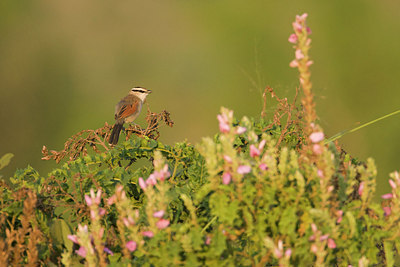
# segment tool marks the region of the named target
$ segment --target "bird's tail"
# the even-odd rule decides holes
[[[121,129],[122,131],[123,126],[124,125],[117,122],[114,125],[113,129],[109,138],[109,143],[112,145],[116,145],[118,142]]]

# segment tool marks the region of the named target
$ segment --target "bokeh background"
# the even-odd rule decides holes
[[[0,172],[9,177],[18,168],[23,168],[30,164],[44,176],[56,163],[40,161],[42,145],[52,149],[61,149],[65,140],[80,130],[100,128],[106,122],[113,123],[114,105],[134,86],[138,85],[154,90],[147,102],[155,113],[167,108],[176,124],[173,128],[163,127],[161,141],[170,144],[179,141],[200,142],[201,137],[213,135],[217,130],[216,116],[221,105],[234,109],[236,116],[259,116],[262,104],[261,97],[262,89],[269,84],[279,96],[291,98],[298,83],[296,71],[288,66],[293,57],[293,50],[287,39],[292,30],[291,24],[296,14],[309,13],[308,23],[313,33],[311,55],[315,63],[312,68],[312,78],[320,122],[328,136],[371,120],[400,108],[400,2],[387,0],[281,1],[256,0],[246,1],[226,0],[178,1],[129,1],[79,0],[61,1],[40,0],[29,1],[1,0],[0,8],[0,155],[10,152],[15,154],[11,164]],[[388,173],[400,168],[400,119],[398,115],[343,137],[340,141],[348,152],[362,160],[371,157],[375,158],[378,168],[378,194],[388,190],[387,181]],[[273,110],[275,102],[269,101],[269,111]],[[142,115],[137,123],[144,123]]]

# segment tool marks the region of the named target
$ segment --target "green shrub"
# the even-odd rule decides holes
[[[296,51],[296,62],[290,65],[299,68],[303,91],[302,108],[279,98],[268,88],[279,104],[273,119],[233,118],[233,111],[223,108],[218,116],[220,133],[211,138],[204,138],[197,147],[185,142],[169,146],[150,138],[133,136],[113,148],[104,145],[108,130],[101,131],[103,140],[95,135],[81,139],[71,139],[68,143],[74,151],[70,160],[43,177],[30,167],[16,172],[9,185],[2,183],[0,194],[0,262],[14,266],[24,264],[79,266],[161,266],[174,265],[197,266],[358,266],[379,265],[394,266],[398,261],[400,226],[400,179],[398,171],[391,174],[390,184],[393,192],[382,196],[383,204],[374,203],[376,169],[372,158],[365,163],[353,159],[332,142],[326,143],[322,129],[315,122],[315,114],[309,78],[308,35],[304,15],[295,18],[302,30],[290,38],[302,52],[302,58]],[[96,139],[105,146],[102,152],[95,148],[96,153],[87,154],[83,139],[91,147]],[[45,158],[59,160],[68,153],[52,152],[52,157],[44,147]]]

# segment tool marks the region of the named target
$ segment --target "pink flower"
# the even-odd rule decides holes
[[[318,155],[322,154],[322,146],[318,144],[314,144],[313,147],[313,152]]]
[[[124,224],[125,224],[126,227],[128,227],[135,224],[135,222],[133,218],[129,216],[126,218],[124,218],[122,219]]]
[[[88,233],[88,226],[87,225],[81,226],[83,225],[78,224],[78,230],[79,232]]]
[[[268,168],[266,164],[265,163],[261,163],[259,166],[259,169],[263,171],[267,170]]]
[[[262,151],[266,143],[266,141],[264,138],[259,144],[258,148],[261,152]]]
[[[155,171],[154,174],[155,178],[161,181],[163,181],[171,175],[168,169],[168,165],[166,163],[161,171]]]
[[[318,177],[323,178],[324,178],[324,174],[322,170],[318,169],[317,172]]]
[[[381,196],[383,199],[389,199],[393,198],[393,194],[391,193],[387,193],[389,194],[385,194]]]
[[[308,67],[312,65],[314,62],[315,61],[310,60],[306,62],[306,66]]]
[[[164,216],[165,212],[164,210],[161,210],[153,213],[153,217],[158,218],[162,218]]]
[[[92,199],[89,195],[85,195],[85,200],[88,206],[91,206],[92,204]]]
[[[228,121],[228,117],[224,114],[219,114],[217,117],[217,118],[219,122],[219,128],[221,133],[228,133],[230,130],[229,122]]]
[[[207,236],[205,242],[206,245],[210,245],[211,241],[211,237],[209,236]]]
[[[101,195],[102,191],[100,190],[97,191],[97,193],[96,195],[92,187],[92,189],[90,191],[90,197],[89,195],[85,195],[85,200],[88,206],[92,206],[94,204],[99,205],[101,201]]]
[[[302,31],[302,26],[301,24],[297,22],[293,22],[292,25],[294,30],[301,33]]]
[[[318,229],[316,225],[317,224],[312,223],[311,226],[313,232],[315,233]]]
[[[75,235],[68,235],[67,238],[73,242],[77,244],[79,244],[78,237]]]
[[[100,216],[104,216],[106,214],[106,210],[103,208],[99,208],[99,212],[98,210]]]
[[[315,132],[311,134],[310,137],[309,137],[312,143],[317,143],[321,142],[324,138],[324,133],[322,132]]]
[[[314,244],[312,244],[311,247],[311,253],[312,251],[315,255],[318,251],[318,249],[316,245]]]
[[[250,156],[253,158],[258,157],[260,155],[260,151],[255,147],[256,146],[252,144],[251,146],[250,144]]]
[[[116,189],[116,193],[121,193],[123,189],[123,186],[121,185],[117,185]]]
[[[110,249],[106,247],[104,247],[103,251],[110,255],[114,255],[112,251]]]
[[[99,236],[102,238],[104,234],[104,230],[105,232],[104,227],[101,227],[99,231]]]
[[[75,253],[84,258],[85,258],[87,253],[86,254],[86,250],[85,247],[81,246],[78,250],[74,251],[77,252]]]
[[[163,229],[169,226],[170,223],[169,220],[164,219],[160,219],[156,224],[157,228],[162,229]]]
[[[94,190],[91,190],[91,194],[93,200],[94,199],[95,204],[99,205],[101,201],[101,196],[102,192],[100,188],[97,192],[96,197],[94,194]]]
[[[288,39],[289,42],[294,44],[297,43],[298,38],[296,34],[291,34]]]
[[[324,234],[326,235],[322,235],[320,238],[320,241],[324,241],[324,240],[328,239],[329,235],[330,234]]]
[[[231,157],[227,156],[229,155],[224,155],[223,157],[226,162],[228,163],[232,163],[233,162]]]
[[[299,66],[298,61],[296,60],[292,60],[289,65],[290,67],[294,68]]]
[[[131,240],[132,241],[128,241],[126,244],[126,248],[131,252],[135,251],[137,248],[137,244],[136,242]]]
[[[337,216],[339,217],[336,222],[339,223],[343,220],[342,219],[343,211],[342,210],[338,210],[336,213]]]
[[[286,250],[285,253],[285,257],[288,259],[291,257],[292,251],[290,248]]]
[[[396,189],[397,185],[396,184],[393,180],[389,179],[389,183],[392,188],[395,189]]]
[[[280,259],[282,256],[282,250],[281,252],[278,248],[274,248],[274,253],[276,258]]]
[[[384,213],[385,216],[389,216],[391,213],[391,208],[389,207],[383,207]]]
[[[112,205],[116,202],[117,198],[115,194],[113,195],[109,198],[107,200],[107,204],[111,206]]]
[[[306,13],[301,14],[303,15],[296,15],[296,21],[301,22],[305,22],[305,21],[308,16],[308,14]]]
[[[90,210],[90,216],[92,220],[95,220],[97,216],[94,210]]]
[[[238,126],[236,130],[236,133],[240,135],[241,134],[245,133],[247,130],[247,128],[246,127]]]
[[[359,196],[362,196],[364,188],[364,183],[365,185],[364,181],[360,183],[358,191]]]
[[[328,248],[332,249],[336,248],[336,244],[334,240],[331,238],[329,238],[327,242],[328,246]]]
[[[153,174],[155,173],[151,174],[150,175],[146,181],[146,185],[150,185],[153,186],[157,184],[156,176]]]
[[[228,185],[231,181],[231,174],[228,172],[224,172],[222,176],[222,180],[223,184]]]
[[[251,172],[251,167],[247,165],[240,165],[237,170],[238,175],[239,174],[242,174],[243,175]]]
[[[151,231],[146,231],[142,232],[142,235],[146,237],[150,238],[154,237],[154,233]]]
[[[144,181],[142,177],[141,176],[138,180],[140,188],[143,190],[145,190],[147,186],[146,182]]]
[[[312,34],[312,32],[310,28],[311,27],[306,27],[306,30],[308,35]]]
[[[304,58],[304,56],[301,50],[299,49],[298,48],[295,52],[295,56],[297,60],[299,60],[303,58]]]

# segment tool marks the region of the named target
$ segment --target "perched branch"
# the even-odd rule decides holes
[[[88,155],[88,146],[95,152],[100,153],[103,151],[108,151],[111,147],[107,141],[113,127],[106,122],[104,126],[95,130],[83,130],[74,135],[65,142],[63,150],[59,151],[51,150],[49,151],[46,146],[43,146],[42,151],[43,156],[41,160],[54,160],[58,163],[67,156],[71,162],[81,155]],[[159,114],[151,112],[148,108],[148,112],[146,117],[147,127],[142,129],[138,124],[129,125],[125,130],[126,136],[126,140],[128,140],[132,134],[142,137],[145,136],[151,139],[157,140],[160,135],[159,129],[161,125],[160,122],[164,122],[167,126],[172,127],[174,123],[171,119],[168,111],[164,110]]]

